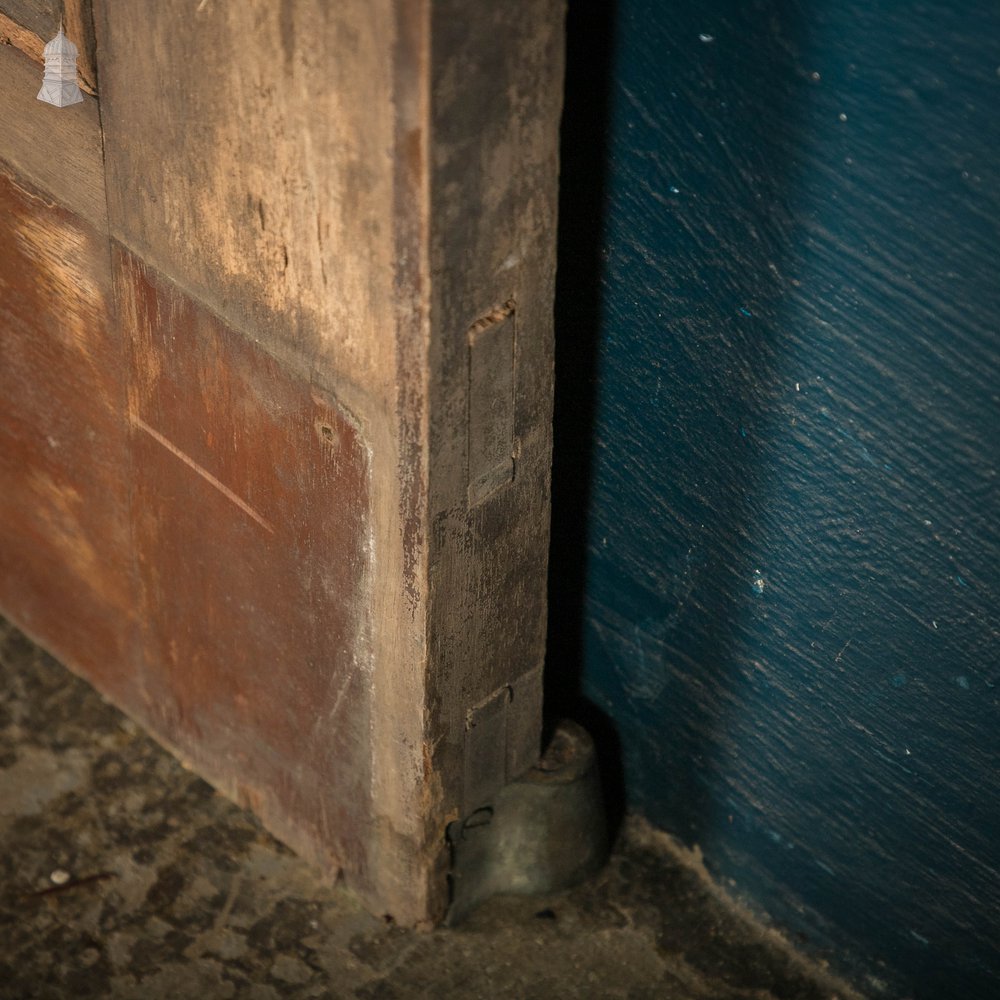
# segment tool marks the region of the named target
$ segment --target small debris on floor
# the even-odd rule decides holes
[[[263,830],[253,816],[217,795],[72,674],[0,618],[0,998],[84,998],[248,998],[252,1000],[321,997],[393,1000],[412,998],[625,998],[644,1000],[846,1000],[857,995],[782,940],[725,903],[696,859],[638,820],[629,820],[609,863],[596,878],[569,891],[542,897],[502,897],[485,903],[457,928],[418,933],[366,912],[345,888],[331,885]]]

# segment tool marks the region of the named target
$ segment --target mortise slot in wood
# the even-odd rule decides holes
[[[473,323],[468,332],[470,344],[477,334],[502,321],[513,314],[515,306],[513,298],[501,305],[496,307],[488,313]]]
[[[469,348],[468,501],[471,506],[478,503],[514,479],[514,393],[515,305],[513,300],[508,300],[479,319],[469,328],[467,336]]]
[[[463,810],[466,814],[490,801],[503,786],[536,764],[539,752],[538,737],[541,727],[541,669],[532,669],[509,684],[503,685],[467,712],[465,724]]]

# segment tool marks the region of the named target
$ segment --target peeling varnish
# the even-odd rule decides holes
[[[208,471],[161,434],[145,422],[141,417],[136,416],[132,418],[134,426],[147,434],[179,459],[212,486],[269,533],[274,533],[274,527],[257,511]]]

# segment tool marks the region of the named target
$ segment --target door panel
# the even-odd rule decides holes
[[[132,508],[144,665],[141,712],[155,731],[220,787],[263,814],[272,828],[332,866],[358,866],[370,811],[371,568],[368,457],[355,424],[341,407],[227,326],[118,245],[113,255],[117,298],[129,342]]]
[[[0,45],[0,210],[0,392],[0,608],[225,792],[255,809],[271,830],[350,884],[371,908],[405,923],[439,919],[447,902],[445,827],[535,762],[540,732],[551,409],[551,316],[561,40],[559,3],[536,0],[515,12],[462,0],[377,0],[125,4],[66,2],[67,33],[81,48],[81,76],[99,84],[99,96],[62,110],[37,102],[40,51],[57,3],[0,0],[0,32],[24,51]],[[501,348],[481,356],[476,381],[486,389],[494,354],[503,364],[495,435],[488,392],[470,401],[470,327],[499,303],[511,303]],[[482,452],[502,471],[469,493],[470,447]]]

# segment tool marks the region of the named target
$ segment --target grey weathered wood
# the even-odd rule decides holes
[[[107,218],[99,116],[96,99],[85,95],[83,103],[57,109],[36,99],[42,79],[39,67],[26,55],[12,46],[0,46],[0,159],[6,160],[17,172],[51,195],[59,202],[102,231],[107,230]]]
[[[18,24],[28,29],[36,35],[46,40],[58,30],[63,11],[63,0],[0,0],[0,14],[5,15]]]
[[[96,47],[91,0],[4,0],[0,0],[0,44],[16,46],[37,62],[42,63],[44,44],[55,35],[61,23],[66,34],[78,47],[78,82],[85,93],[96,94]]]
[[[514,472],[513,445],[514,364],[516,317],[513,303],[499,308],[469,329],[469,441],[468,472],[470,504],[475,504],[511,480]]]
[[[557,134],[562,101],[563,22],[561,4],[545,0],[509,5],[440,0],[431,7],[435,59],[432,66],[431,133],[434,137],[430,247],[432,336],[429,454],[431,515],[435,526],[431,551],[431,702],[441,705],[441,773],[454,782],[464,755],[493,761],[451,794],[470,810],[536,761],[541,719],[541,674],[545,637],[553,373],[552,308],[555,267],[554,237],[557,185]],[[483,405],[502,425],[497,436],[483,435],[499,474],[481,481],[491,492],[468,489],[483,453],[455,430],[467,420],[482,429]],[[496,703],[504,707],[503,739],[493,738],[500,726],[477,726],[467,707]],[[488,390],[486,367],[475,357],[492,327],[496,382]],[[484,319],[506,303],[513,314],[482,329]],[[508,467],[498,437],[509,435]]]

